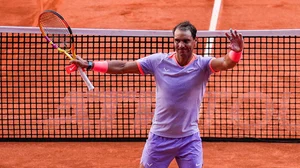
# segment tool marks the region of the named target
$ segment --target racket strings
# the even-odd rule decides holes
[[[42,14],[39,19],[41,25],[44,31],[51,40],[51,41],[57,45],[61,48],[65,50],[70,49],[73,41],[72,36],[69,31],[68,27],[64,21],[56,15],[50,12],[46,12]]]

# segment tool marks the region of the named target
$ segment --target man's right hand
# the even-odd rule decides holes
[[[70,61],[70,64],[76,64],[74,65],[79,66],[83,69],[86,69],[88,66],[88,61],[84,60],[79,56],[77,54],[76,59]]]
[[[70,64],[72,65],[67,66],[66,69],[67,73],[69,74],[75,71],[77,71],[78,66],[80,66],[83,70],[87,68],[88,66],[88,62],[84,60],[79,56],[77,54],[76,59],[75,61],[75,59],[70,61]]]

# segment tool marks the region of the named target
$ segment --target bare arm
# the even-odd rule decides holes
[[[215,71],[221,71],[233,68],[233,67],[238,63],[233,60],[232,59],[232,58],[228,55],[233,54],[229,52],[226,56],[212,60],[211,65],[212,69]],[[230,48],[231,52],[240,53],[243,51],[243,38],[241,34],[239,32],[239,35],[235,29],[234,33],[230,28],[230,34],[226,33],[225,34],[230,41],[229,50]]]
[[[218,58],[212,60],[211,65],[212,69],[217,72],[220,71],[222,71],[230,69],[234,67],[237,63],[234,62],[229,58],[228,53],[226,56]]]
[[[108,61],[108,69],[107,73],[114,74],[120,74],[131,73],[140,74],[140,73],[137,62],[135,61],[131,61],[125,62],[127,61],[121,61],[115,60],[113,61]]]
[[[107,61],[107,72],[105,73],[116,74],[120,74],[131,73],[140,74],[140,73],[137,62],[135,61],[126,61],[115,60],[111,61]],[[77,59],[75,60],[70,61],[70,64],[75,64],[80,67],[85,69],[88,68],[88,61],[84,60],[79,56],[76,56]],[[95,64],[95,62],[93,62],[92,66],[92,70]]]

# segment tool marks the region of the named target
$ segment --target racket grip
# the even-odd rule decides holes
[[[81,67],[78,67],[79,72],[80,74],[87,86],[89,91],[94,89],[94,87],[92,83],[90,81],[87,76],[83,71]]]

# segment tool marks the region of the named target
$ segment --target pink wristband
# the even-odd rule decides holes
[[[229,52],[229,56],[231,60],[237,63],[237,61],[238,63],[241,58],[242,56],[242,51],[238,52],[236,52],[232,50]]]
[[[94,63],[93,70],[99,72],[106,73],[108,69],[108,62],[106,61],[94,61]]]

